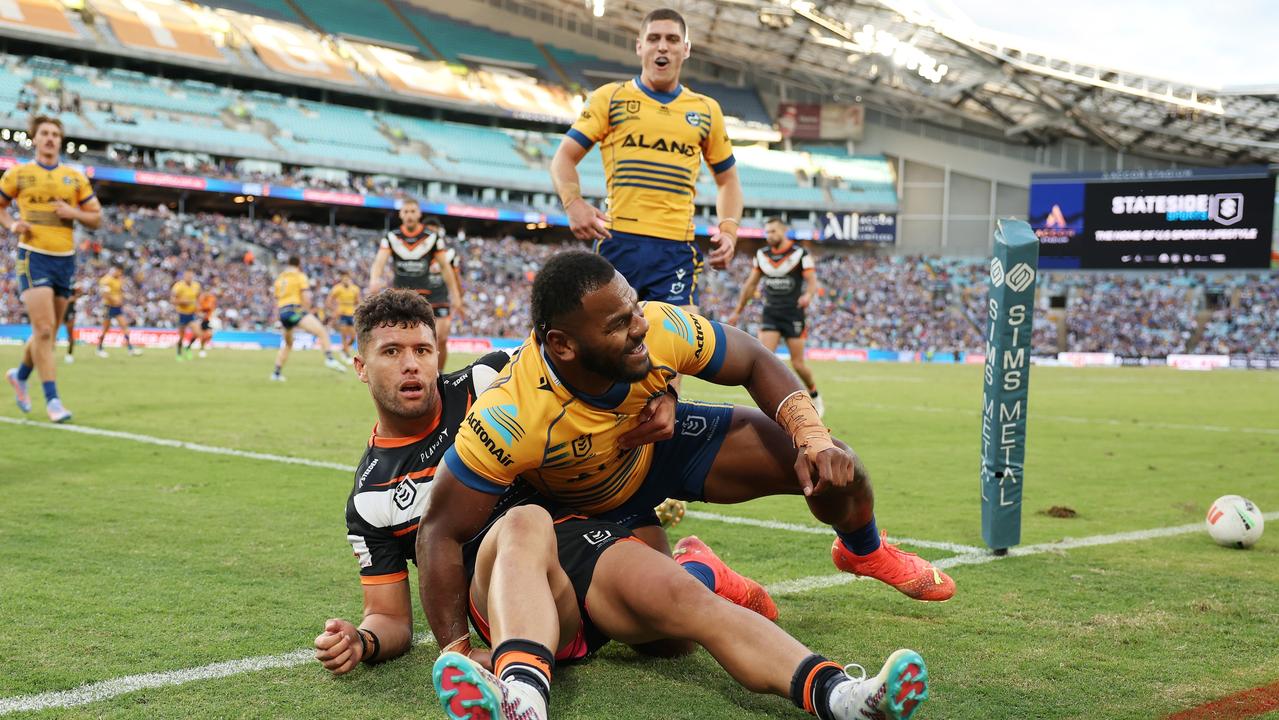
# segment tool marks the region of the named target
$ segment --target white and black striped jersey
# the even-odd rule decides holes
[[[788,240],[775,252],[768,244],[756,252],[752,265],[763,273],[762,284],[765,307],[773,309],[793,309],[798,307],[798,300],[803,291],[805,273],[816,268],[810,253],[798,245]]]
[[[430,289],[430,267],[436,253],[447,249],[443,233],[435,233],[420,225],[418,231],[413,234],[408,234],[403,227],[388,232],[381,241],[380,247],[391,250],[392,267],[394,275],[393,286],[397,288],[411,289],[424,292]]]
[[[354,484],[347,503],[346,516],[348,539],[359,563],[361,580],[365,584],[381,584],[397,582],[407,577],[407,562],[415,559],[416,530],[429,500],[431,481],[446,450],[453,445],[458,429],[476,396],[486,388],[507,364],[510,356],[500,351],[486,355],[460,371],[440,376],[436,382],[440,397],[440,411],[428,430],[417,436],[406,438],[379,438],[375,427],[367,449],[357,467]]]

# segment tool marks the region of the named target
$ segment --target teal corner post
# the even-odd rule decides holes
[[[983,541],[999,555],[1020,543],[1029,375],[1039,248],[1039,240],[1028,224],[1019,220],[1003,219],[998,222],[994,238],[994,255],[990,264],[988,299],[984,314],[985,354],[981,444],[981,520]]]

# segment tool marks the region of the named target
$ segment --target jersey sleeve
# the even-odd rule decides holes
[[[389,233],[382,237],[379,243],[379,247],[382,249],[390,249],[390,237]]]
[[[6,200],[12,201],[16,198],[18,190],[17,183],[17,167],[11,167],[0,176],[0,192]]]
[[[752,269],[759,270],[763,270],[759,260],[759,252],[752,255]]]
[[[609,116],[609,102],[616,84],[610,83],[598,88],[591,94],[578,119],[567,132],[568,136],[572,138],[588,150],[607,135],[610,129]]]
[[[649,332],[645,339],[654,365],[666,365],[681,374],[690,374],[705,378],[712,377],[718,373],[723,364],[725,353],[725,335],[721,325],[700,315],[687,312],[676,306],[659,302],[649,302],[644,304],[644,314],[649,323]]]
[[[802,250],[803,254],[801,260],[801,268],[806,274],[810,271],[815,271],[815,263],[812,254],[806,250]]]
[[[407,562],[399,547],[398,540],[387,530],[374,527],[363,519],[350,503],[347,510],[347,539],[359,564],[361,583],[366,585],[395,583],[408,578]]]
[[[520,473],[540,465],[544,448],[539,442],[540,438],[530,434],[519,420],[519,409],[514,399],[504,386],[485,393],[477,399],[461,425],[454,445],[445,453],[443,461],[458,480],[471,489],[494,495],[500,494],[513,483]]]
[[[77,205],[83,205],[95,197],[90,181],[82,172],[77,171],[75,177],[76,189],[76,193],[75,197]]]
[[[735,165],[735,159],[722,110],[717,102],[710,100],[711,118],[711,131],[703,141],[703,154],[707,164],[715,174],[723,173]]]

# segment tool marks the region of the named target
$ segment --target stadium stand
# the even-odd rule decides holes
[[[426,57],[434,56],[383,2],[366,2],[355,5],[345,0],[308,0],[301,6],[308,17],[324,31],[333,35],[359,37],[414,48]]]
[[[539,68],[547,66],[546,59],[534,43],[526,39],[484,28],[439,14],[430,12],[406,3],[396,3],[402,12],[442,55],[445,60],[461,63],[471,60],[478,61],[493,60]]]

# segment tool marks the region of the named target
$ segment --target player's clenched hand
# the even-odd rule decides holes
[[[710,239],[713,249],[708,258],[712,267],[718,269],[726,269],[733,258],[735,254],[736,237],[731,233],[716,232]]]
[[[672,438],[674,433],[677,399],[666,391],[649,400],[638,416],[639,422],[637,426],[618,438],[619,446],[625,450]]]
[[[78,210],[62,200],[56,200],[54,212],[60,219],[67,220],[78,218]]]
[[[362,658],[362,647],[356,627],[348,621],[336,618],[327,620],[323,632],[315,638],[316,658],[324,667],[335,675],[345,674],[355,668]]]
[[[589,241],[612,238],[608,228],[611,221],[610,216],[582,199],[570,203],[566,210],[572,232],[577,239]]]
[[[11,227],[11,231],[13,234],[21,236],[27,234],[31,229],[31,225],[25,221],[21,220],[17,220]]]
[[[855,473],[853,458],[850,452],[837,446],[831,446],[815,452],[807,448],[801,448],[795,466],[802,491],[805,496],[820,495],[832,487],[841,488],[853,482]]]

